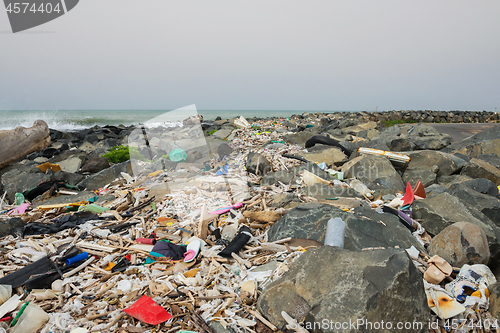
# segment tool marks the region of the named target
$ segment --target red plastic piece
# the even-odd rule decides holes
[[[424,199],[426,198],[426,194],[425,189],[423,185],[420,180],[418,180],[413,190],[415,196],[417,196]]]
[[[136,241],[137,243],[153,245],[156,243],[156,239],[152,238],[137,238]]]
[[[407,182],[407,185],[404,197],[403,198],[403,206],[409,205],[413,203],[414,199],[414,195],[413,190],[409,182]]]
[[[144,295],[130,307],[123,310],[124,312],[140,321],[152,325],[156,325],[168,321],[172,316],[164,308],[160,306],[156,303],[148,296]]]

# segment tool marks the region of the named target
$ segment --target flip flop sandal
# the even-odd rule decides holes
[[[198,254],[200,250],[201,246],[201,241],[197,239],[193,239],[187,246],[187,251],[183,254],[184,258],[184,262],[190,262],[194,260]]]

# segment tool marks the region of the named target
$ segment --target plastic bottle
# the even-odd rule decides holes
[[[373,196],[371,190],[364,184],[360,181],[356,179],[352,179],[349,186],[359,193],[369,198],[370,198]]]
[[[25,199],[24,195],[21,193],[16,193],[15,196],[15,205],[18,206],[22,204],[23,202],[24,204]]]
[[[336,246],[340,248],[344,248],[344,239],[345,235],[346,223],[340,217],[336,217],[329,220],[327,226],[325,237],[324,245],[332,246]]]
[[[23,313],[18,319],[16,324],[11,331],[11,333],[34,333],[38,331],[43,325],[49,321],[49,316],[44,310],[34,303],[30,303],[26,308]]]

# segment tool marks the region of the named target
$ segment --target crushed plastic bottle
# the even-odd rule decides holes
[[[19,206],[24,203],[25,199],[24,195],[21,193],[16,193],[15,196],[15,205],[18,206]]]
[[[95,204],[89,204],[87,205],[83,205],[79,207],[78,211],[89,211],[100,214],[109,209]]]

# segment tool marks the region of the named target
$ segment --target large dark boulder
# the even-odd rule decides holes
[[[299,257],[282,277],[266,286],[259,298],[257,306],[260,313],[280,329],[284,329],[285,323],[280,313],[284,311],[300,322],[304,321],[303,327],[311,332],[330,332],[341,331],[342,326],[336,328],[334,323],[345,324],[343,332],[395,332],[395,326],[384,326],[377,330],[360,323],[390,323],[394,325],[398,322],[423,322],[422,327],[413,327],[412,332],[427,332],[426,324],[430,319],[430,313],[427,303],[421,274],[415,267],[404,250],[392,249],[357,252],[352,252],[329,246],[324,246],[306,252]],[[320,327],[315,322],[327,325]]]
[[[96,173],[108,168],[109,168],[110,165],[108,161],[105,157],[90,157],[83,163],[80,169],[81,173],[82,172]]]
[[[405,174],[409,170],[421,169],[427,170],[436,169],[435,173],[439,176],[442,176],[454,174],[460,171],[462,167],[468,163],[455,155],[443,153],[438,151],[425,150],[421,151],[408,153],[411,159],[406,169]]]
[[[461,173],[468,176],[472,178],[484,178],[490,180],[498,186],[500,185],[500,170],[489,163],[483,160],[473,158],[470,163],[462,169]]]
[[[10,235],[12,235],[16,237],[21,235],[24,227],[26,223],[20,218],[11,218],[9,219],[5,219],[7,220],[0,219],[0,237],[4,237]]]
[[[462,186],[468,187],[469,188],[480,193],[489,195],[500,199],[499,191],[497,186],[494,183],[487,179],[481,178],[477,178],[454,184],[450,186],[450,191],[451,191]]]
[[[370,190],[388,190],[393,193],[399,191],[404,191],[405,187],[401,178],[401,177],[387,158],[381,156],[371,155],[362,155],[346,163],[341,167],[345,178],[356,178],[366,185]]]
[[[455,196],[467,207],[476,209],[484,214],[498,226],[500,227],[500,200],[496,197],[478,192],[471,188],[464,185],[465,182],[457,184],[451,186],[447,192]]]
[[[1,176],[1,181],[3,189],[6,193],[6,199],[12,203],[17,192],[21,193],[36,187],[40,183],[44,181],[50,180],[50,176],[41,172],[41,170],[34,166],[27,167],[15,166],[9,171],[5,173]]]
[[[408,248],[412,245],[423,250],[421,246],[413,235],[402,224],[397,217],[386,213],[380,214],[366,207],[358,207],[354,209],[354,214],[345,212],[342,210],[333,206],[314,203],[309,203],[295,207],[286,214],[272,226],[268,233],[269,241],[275,241],[287,237],[317,240],[323,244],[327,225],[329,219],[339,217],[346,222],[346,229],[344,243],[344,248],[349,250],[358,251],[370,247],[391,247],[398,246],[402,248]]]
[[[130,160],[122,163],[116,164],[109,168],[101,171],[98,173],[91,175],[76,185],[82,190],[85,189],[91,191],[101,188],[110,183],[117,178],[121,178],[121,172],[127,173],[131,175],[133,174],[131,165]]]
[[[482,154],[476,157],[479,159],[489,163],[498,169],[500,169],[500,157],[496,154],[493,153],[489,154]]]

